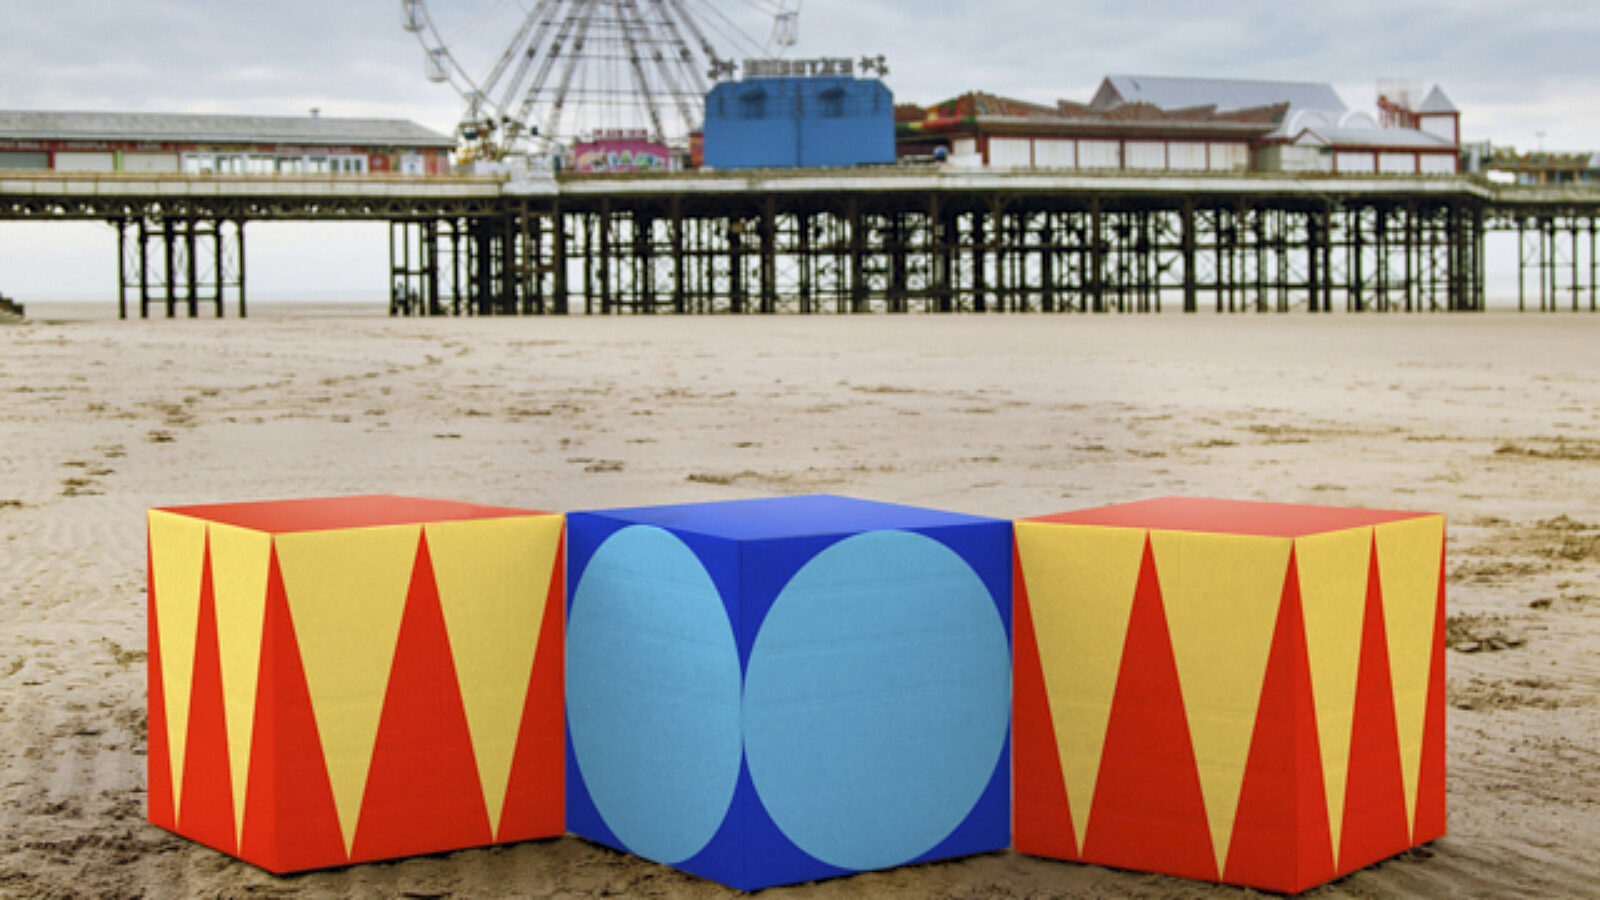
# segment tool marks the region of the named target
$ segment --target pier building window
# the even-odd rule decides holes
[[[1090,169],[1117,169],[1122,167],[1121,147],[1119,142],[1110,140],[1081,140],[1078,145],[1078,163],[1081,168]]]
[[[186,153],[183,155],[182,170],[189,174],[242,174],[247,171],[247,157],[243,154],[209,153]]]
[[[1167,167],[1172,170],[1187,171],[1204,171],[1207,167],[1207,146],[1203,143],[1181,142],[1171,142],[1166,146],[1167,158]]]

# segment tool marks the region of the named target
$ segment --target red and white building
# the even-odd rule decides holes
[[[1113,109],[1099,109],[1062,100],[1053,108],[976,91],[925,109],[903,108],[897,122],[897,154],[903,157],[930,156],[942,147],[952,165],[967,167],[1022,168],[1097,171],[1243,172],[1249,169],[1252,144],[1275,128],[1281,105],[1219,113],[1209,107],[1168,111],[1146,104],[1126,104]]]
[[[354,175],[376,173],[411,175],[447,175],[455,140],[407,120],[305,117],[31,111],[0,111],[0,170],[268,175],[299,174]]]
[[[1437,86],[1418,101],[1416,89],[1393,90],[1379,96],[1380,119],[1349,108],[1330,85],[1320,83],[1115,75],[1105,78],[1089,104],[1060,101],[1052,107],[975,92],[923,110],[904,109],[897,119],[897,140],[900,156],[925,156],[942,146],[952,164],[973,167],[1185,172],[1294,171],[1351,174],[1453,175],[1460,169],[1460,113]]]

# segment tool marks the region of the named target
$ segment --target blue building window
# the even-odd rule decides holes
[[[820,92],[819,96],[821,103],[821,115],[826,118],[842,118],[845,114],[845,97],[846,93],[842,88],[832,87]]]
[[[766,91],[758,88],[742,92],[739,97],[740,103],[740,117],[746,119],[761,119],[766,117]]]

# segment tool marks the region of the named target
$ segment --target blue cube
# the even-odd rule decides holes
[[[568,829],[579,836],[745,890],[1001,849],[1009,845],[1009,749],[1012,526],[1005,521],[832,496],[807,496],[573,513],[568,516],[567,773]]]

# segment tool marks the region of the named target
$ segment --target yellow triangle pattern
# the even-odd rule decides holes
[[[288,602],[346,850],[351,851],[422,526],[408,525],[278,535],[275,539]]]
[[[431,524],[425,528],[445,624],[492,832],[497,835],[564,519],[559,514],[529,517],[470,520]]]
[[[1366,608],[1366,573],[1373,549],[1373,529],[1351,527],[1347,530],[1307,536],[1294,541],[1294,561],[1298,566],[1301,607],[1306,625],[1306,656],[1310,666],[1310,692],[1317,716],[1317,743],[1322,755],[1322,784],[1328,804],[1328,832],[1333,840],[1333,863],[1338,866],[1344,827],[1344,790],[1350,771],[1350,734],[1355,724],[1355,677],[1362,661],[1362,623]]]
[[[1145,543],[1144,530],[1018,522],[1015,527],[1018,551],[1028,596],[1073,828],[1081,855]]]
[[[148,515],[152,573],[159,645],[175,818],[181,810],[181,796],[194,665],[206,532],[206,524],[201,520],[152,509]]]
[[[213,523],[209,526],[222,687],[237,840],[241,841],[262,645],[271,540],[270,534],[227,525]]]
[[[1298,538],[1295,543],[1309,668],[1334,863],[1339,861],[1353,719],[1372,539],[1372,529],[1364,527]]]
[[[1291,543],[1290,539],[1179,532],[1151,532],[1151,542],[1219,874],[1224,871],[1268,659],[1284,586]]]
[[[1375,534],[1397,728],[1409,835],[1413,828],[1437,605],[1438,580],[1444,543],[1444,517],[1426,516],[1378,525]]]

